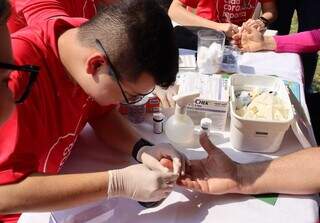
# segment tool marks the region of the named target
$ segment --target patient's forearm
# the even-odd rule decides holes
[[[240,185],[239,188],[238,193],[249,194],[257,194],[274,192],[292,194],[307,194],[318,193],[320,190],[320,148],[311,148],[302,150],[275,160],[265,162],[239,165],[238,170],[238,176]]]

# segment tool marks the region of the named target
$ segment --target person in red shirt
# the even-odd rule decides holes
[[[169,14],[172,19],[182,25],[199,26],[224,31],[228,37],[231,37],[238,32],[238,26],[242,26],[243,23],[248,21],[253,26],[262,30],[271,22],[276,18],[276,9],[274,0],[173,0],[169,10]],[[254,13],[256,6],[260,2],[262,6],[262,14],[260,18],[256,20],[251,19]],[[196,14],[193,13],[187,10],[187,7],[196,8]]]
[[[121,101],[132,103],[140,100],[153,89],[156,84],[165,88],[174,83],[178,69],[178,53],[170,19],[164,11],[152,0],[122,0],[105,8],[91,20],[61,16],[44,21],[39,17],[40,23],[24,28],[12,35],[12,48],[16,64],[34,64],[40,67],[39,75],[30,92],[29,96],[22,104],[18,104],[12,115],[0,128],[0,214],[7,214],[0,217],[1,222],[17,221],[17,216],[10,214],[28,211],[51,211],[70,207],[108,197],[120,196],[146,202],[160,200],[168,195],[172,189],[172,185],[180,174],[184,173],[186,159],[169,144],[154,145],[141,137],[116,110],[114,105]],[[94,173],[59,175],[59,171],[71,152],[80,132],[88,122],[97,134],[107,145],[131,155],[142,164],[132,165],[127,168]],[[9,86],[15,98],[19,97],[31,77],[23,72],[11,72]],[[164,156],[169,156],[173,160],[174,171],[170,172],[158,162]]]
[[[61,16],[80,17],[89,19],[96,15],[98,9],[106,5],[111,3],[116,0],[45,0],[47,1],[39,0],[11,0],[12,8],[11,12],[12,16],[10,18],[8,22],[8,26],[11,33],[13,33],[22,28],[39,22],[36,20],[40,17],[44,20],[49,18],[53,18],[57,16]]]

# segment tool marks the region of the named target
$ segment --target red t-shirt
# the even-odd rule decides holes
[[[222,23],[228,22],[228,16],[229,14],[230,21],[234,24],[241,26],[243,22],[244,22],[251,18],[253,14],[258,2],[264,3],[267,2],[271,2],[274,0],[179,0],[184,4],[189,7],[196,8],[196,14],[206,19]]]
[[[93,17],[96,13],[96,7],[99,1],[100,0],[11,0],[12,9],[11,11],[12,15],[8,22],[8,26],[11,33],[15,32],[20,29],[27,26],[27,24],[31,25],[41,18],[43,20],[54,17],[61,16],[80,17],[89,19]]]
[[[102,107],[95,102],[77,85],[70,80],[66,71],[59,58],[57,43],[58,36],[66,30],[78,26],[88,20],[80,18],[67,18],[51,19],[32,27],[28,27],[21,30],[12,35],[12,46],[16,64],[31,64],[40,66],[40,72],[29,96],[23,104],[17,106],[9,120],[0,127],[0,184],[8,184],[20,181],[30,174],[34,172],[56,174],[69,156],[76,140],[79,134],[89,120],[105,113],[114,108],[114,105]],[[19,94],[26,83],[26,73],[12,72],[9,86],[15,95]],[[4,217],[0,216],[0,222],[8,220]]]

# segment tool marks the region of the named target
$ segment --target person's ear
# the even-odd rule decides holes
[[[98,53],[95,53],[93,54],[87,58],[86,63],[86,71],[88,74],[95,75],[97,72],[100,66],[102,66],[105,62],[104,56],[102,54]]]

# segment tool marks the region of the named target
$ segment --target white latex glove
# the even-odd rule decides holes
[[[177,181],[178,175],[173,173],[165,173],[148,169],[145,165],[141,164],[137,164],[121,169],[114,170],[108,171],[109,175],[108,192],[108,197],[123,197],[128,198],[139,201],[148,202],[152,202],[161,200],[167,197],[173,188],[173,182]]]
[[[173,162],[173,173],[178,174],[184,175],[185,173],[185,169],[186,163],[189,163],[189,161],[185,155],[181,153],[172,146],[171,144],[167,143],[163,143],[153,146],[145,146],[140,149],[137,155],[137,160],[141,162],[147,166],[149,168],[153,170],[159,170],[163,172],[169,172],[169,169],[161,165],[159,161],[163,158],[170,158]]]

